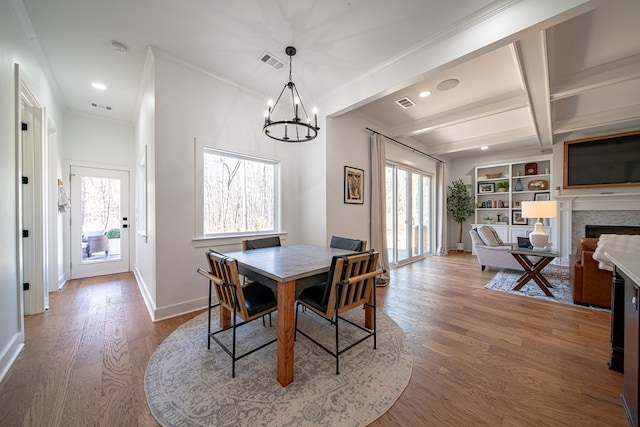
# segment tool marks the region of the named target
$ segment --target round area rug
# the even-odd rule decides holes
[[[389,409],[407,386],[411,375],[413,360],[410,344],[403,330],[380,309],[377,314],[377,349],[373,350],[373,338],[368,339],[340,355],[340,375],[335,375],[335,359],[305,337],[298,334],[295,346],[295,361],[294,382],[283,388],[277,381],[277,343],[272,344],[236,362],[236,377],[231,378],[231,358],[212,339],[211,350],[207,350],[207,313],[203,313],[176,329],[156,350],[150,360],[145,373],[144,386],[151,412],[162,426],[363,426],[369,424]],[[260,319],[238,328],[237,349],[241,353],[275,337],[277,329],[277,313],[272,313],[272,327],[267,319],[264,327]],[[332,349],[335,337],[334,327],[327,321],[309,311],[300,313],[299,328]],[[341,349],[363,333],[345,322],[340,322]],[[354,309],[345,316],[363,324],[363,310]],[[213,310],[212,330],[218,328],[218,310]],[[219,335],[223,342],[231,344],[231,331]]]

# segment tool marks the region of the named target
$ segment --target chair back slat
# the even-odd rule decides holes
[[[340,314],[368,302],[375,285],[375,277],[383,273],[383,269],[377,269],[377,264],[379,256],[379,252],[375,251],[369,251],[347,256],[335,257],[332,266],[333,271],[328,275],[331,279],[327,304],[327,310],[326,317],[333,317],[336,313],[336,308],[339,315]]]
[[[236,308],[234,308],[234,290],[237,297],[237,313],[242,319],[247,320],[249,317],[245,303],[238,271],[237,260],[228,257],[212,250],[207,253],[207,258],[212,276],[217,280],[213,280],[214,285],[219,302],[222,306],[233,312]]]

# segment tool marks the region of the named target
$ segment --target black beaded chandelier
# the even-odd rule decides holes
[[[264,134],[275,140],[292,143],[303,142],[313,140],[318,135],[317,112],[315,108],[313,112],[314,120],[312,125],[310,114],[308,114],[295,85],[292,79],[292,58],[296,53],[296,49],[290,46],[285,49],[285,53],[289,56],[289,79],[283,88],[275,102],[269,101],[268,109],[265,114],[265,121],[263,127]],[[291,98],[291,104],[287,105],[288,101],[283,100],[277,112],[276,110],[283,95],[288,88]],[[285,119],[285,117],[293,117],[290,119]]]

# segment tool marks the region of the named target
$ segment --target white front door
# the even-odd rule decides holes
[[[129,171],[71,166],[71,279],[130,271],[129,248],[129,226],[130,222],[129,207]]]

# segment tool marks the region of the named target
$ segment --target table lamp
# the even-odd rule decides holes
[[[557,217],[557,201],[523,201],[521,204],[522,209],[521,214],[523,218],[536,218],[537,220],[534,230],[530,233],[529,238],[534,250],[543,250],[548,241],[548,234],[545,233],[542,227],[541,218],[553,218]]]

